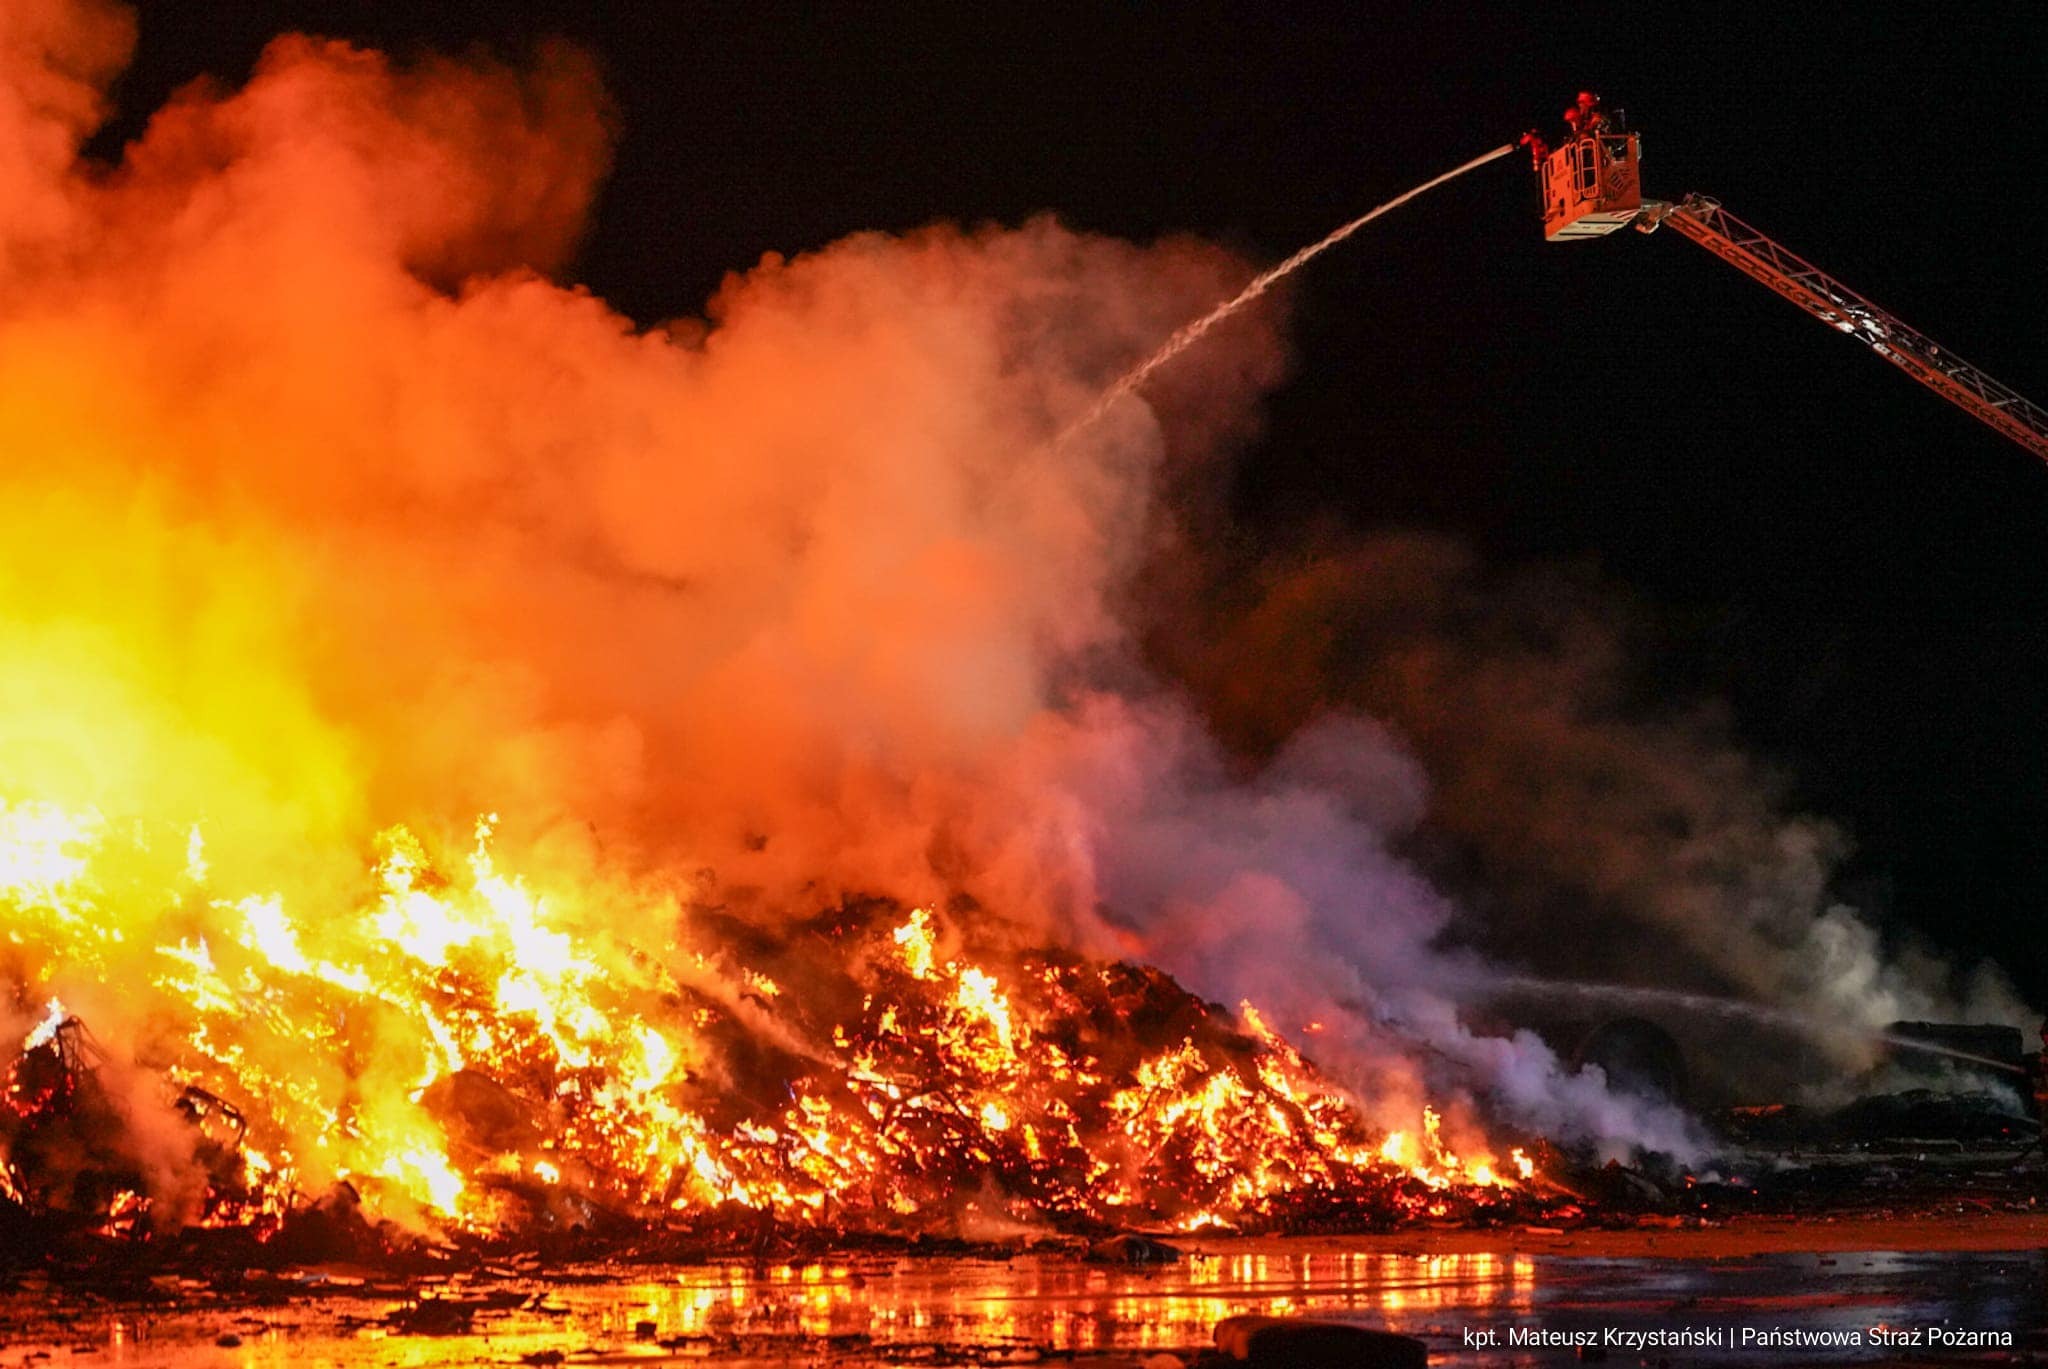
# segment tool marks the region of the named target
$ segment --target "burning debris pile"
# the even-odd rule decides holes
[[[1252,273],[1227,251],[1182,238],[1137,247],[1056,224],[865,234],[731,276],[699,317],[643,324],[562,279],[607,166],[611,107],[588,59],[551,45],[524,62],[388,58],[314,37],[279,38],[242,84],[181,91],[109,165],[86,154],[134,36],[134,14],[111,0],[23,0],[1,22],[0,139],[0,1033],[8,1200],[39,1218],[119,1233],[281,1229],[295,1211],[470,1235],[759,1216],[816,1230],[1380,1223],[1508,1201],[1522,1168],[1477,1122],[1476,1087],[1438,1086],[1417,1042],[1460,1033],[1428,952],[1450,909],[1392,849],[1420,776],[1362,723],[1304,749],[1302,772],[1246,782],[1181,691],[1145,661],[1144,578],[1185,543],[1174,483],[1213,468],[1286,368],[1279,318],[1245,309],[1146,391],[1065,444],[1054,439],[1119,374]],[[1288,1043],[1317,1020],[1326,1073]]]
[[[133,1237],[209,1228],[276,1237],[373,1221],[442,1238],[767,1221],[784,1230],[989,1233],[1033,1227],[1267,1230],[1506,1213],[1527,1200],[1531,1167],[1494,1124],[1609,1157],[1699,1151],[1693,1119],[1572,1067],[1532,1030],[1474,1031],[1468,994],[1498,974],[1474,921],[1415,857],[1456,796],[1527,863],[1502,867],[1553,903],[1656,909],[1698,955],[1760,966],[1759,995],[1849,984],[1842,1015],[1922,1013],[1853,916],[1821,915],[1830,843],[1794,829],[1719,760],[1458,689],[1470,677],[1576,709],[1575,675],[1529,690],[1524,668],[1407,667],[1432,723],[1400,729],[1303,674],[1288,635],[1224,651],[1229,688],[1198,689],[1159,644],[1220,567],[1199,565],[1216,478],[1288,366],[1281,319],[1263,307],[1231,312],[1128,402],[1072,428],[1105,388],[1254,274],[1227,251],[1179,237],[1137,246],[1036,219],[1017,227],[866,233],[729,276],[698,318],[630,320],[565,278],[606,168],[613,121],[591,61],[555,46],[514,67],[486,59],[397,62],[338,42],[281,37],[238,89],[208,82],[177,94],[109,165],[86,155],[134,36],[133,14],[111,0],[10,0],[0,10],[0,1044],[6,1217]],[[1214,701],[1274,692],[1304,704],[1267,747],[1232,742]],[[1667,811],[1689,832],[1672,899]],[[1678,787],[1613,778],[1637,755]],[[1473,738],[1438,757],[1408,747],[1431,733]],[[1400,576],[1344,575],[1401,601]]]
[[[9,810],[4,896],[16,954],[50,965],[144,937],[148,986],[110,978],[100,992],[145,997],[156,1032],[131,1068],[112,1061],[62,1001],[51,1000],[12,1064],[0,1127],[12,1200],[114,1234],[201,1224],[275,1230],[293,1210],[345,1183],[374,1212],[443,1231],[491,1235],[589,1224],[599,1213],[644,1223],[756,1213],[783,1223],[850,1230],[960,1230],[980,1224],[1269,1229],[1313,1221],[1373,1225],[1471,1211],[1505,1200],[1530,1161],[1454,1155],[1432,1110],[1408,1133],[1374,1134],[1356,1108],[1247,1003],[1234,1015],[1194,998],[1159,971],[1046,949],[1000,951],[967,943],[968,921],[880,901],[769,926],[700,906],[666,922],[680,938],[642,947],[588,932],[494,862],[487,824],[464,859],[444,872],[405,831],[387,832],[360,910],[306,919],[273,897],[216,898],[207,888],[201,843],[184,843],[183,886],[145,917],[112,902],[132,894],[148,845],[45,810]]]

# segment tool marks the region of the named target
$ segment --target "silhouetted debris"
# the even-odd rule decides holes
[[[454,1147],[472,1159],[487,1159],[501,1155],[538,1154],[542,1135],[534,1123],[532,1106],[481,1069],[463,1068],[438,1078],[421,1093],[419,1102],[440,1122]]]
[[[1087,1249],[1085,1257],[1089,1262],[1134,1265],[1169,1264],[1179,1262],[1184,1253],[1178,1248],[1161,1241],[1135,1234],[1124,1234],[1093,1243]]]
[[[0,1142],[14,1188],[33,1212],[98,1220],[116,1209],[124,1194],[138,1194],[145,1186],[138,1149],[131,1143],[128,1113],[102,1083],[97,1066],[103,1055],[82,1022],[73,1016],[58,1024],[47,1038],[23,1050],[9,1065],[5,1085],[7,1106],[0,1110]]]
[[[1426,1343],[1414,1338],[1338,1322],[1259,1316],[1239,1316],[1226,1319],[1214,1329],[1218,1353],[1228,1361],[1265,1369],[1425,1369],[1428,1356]]]
[[[1956,1145],[2023,1145],[2039,1134],[2038,1125],[2023,1114],[2013,1098],[1990,1091],[1938,1092],[1922,1088],[1864,1096],[1836,1108],[1820,1109],[1786,1104],[1732,1109],[1723,1118],[1723,1129],[1736,1143],[1765,1147],[1876,1147],[1890,1143],[1941,1142]]]
[[[0,1269],[41,1263],[47,1249],[45,1224],[37,1221],[23,1206],[9,1199],[0,1196]]]
[[[345,1261],[372,1261],[384,1253],[384,1244],[362,1210],[360,1193],[354,1186],[345,1182],[337,1184],[316,1203],[291,1213],[283,1223],[273,1244],[280,1259],[290,1264],[306,1264]]]
[[[521,1297],[514,1295],[509,1297],[456,1298],[452,1297],[423,1297],[394,1309],[385,1317],[385,1324],[394,1330],[407,1334],[432,1335],[452,1335],[469,1333],[479,1312],[518,1306]]]
[[[1575,1187],[1587,1205],[1600,1209],[1623,1213],[1669,1211],[1673,1204],[1673,1195],[1664,1187],[1642,1170],[1611,1162],[1595,1170],[1576,1176]]]

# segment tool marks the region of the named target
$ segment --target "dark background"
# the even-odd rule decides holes
[[[2048,7],[2035,0],[1774,6],[1542,5],[1521,14],[1438,5],[793,5],[677,0],[394,5],[368,0],[142,3],[142,45],[101,152],[113,151],[170,90],[203,72],[236,82],[275,32],[309,29],[404,53],[482,47],[517,58],[535,38],[563,34],[599,53],[620,111],[618,161],[575,276],[643,322],[695,311],[724,272],[862,229],[1059,214],[1074,226],[1141,239],[1187,229],[1270,261],[1417,181],[1556,116],[1577,88],[1599,90],[1643,131],[1650,193],[1704,192],[2024,393],[2048,399]],[[1501,565],[1561,559],[1588,563],[1678,625],[1674,686],[1727,700],[1746,741],[1793,776],[1795,803],[1843,821],[1858,845],[1848,876],[1952,951],[1995,956],[2037,1003],[2048,998],[2047,871],[2036,858],[2048,813],[2040,687],[2048,661],[2048,472],[2039,461],[1672,233],[1547,246],[1520,159],[1473,174],[1316,264],[1296,292],[1297,374],[1272,403],[1268,436],[1244,460],[1233,509],[1246,536],[1319,510],[1360,526],[1452,532]]]

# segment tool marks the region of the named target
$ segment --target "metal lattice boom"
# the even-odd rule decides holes
[[[1864,343],[1890,362],[2048,462],[2048,413],[1740,220],[1711,198],[1693,194],[1678,204],[1646,203],[1636,225],[1647,232],[1666,224],[1796,304],[1820,320]]]

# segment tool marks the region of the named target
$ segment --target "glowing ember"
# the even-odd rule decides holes
[[[619,890],[542,889],[499,867],[487,818],[468,851],[445,869],[403,828],[385,832],[352,907],[298,910],[275,892],[218,896],[205,886],[200,837],[180,843],[186,888],[135,904],[154,860],[143,836],[112,838],[98,818],[34,807],[5,829],[11,935],[48,966],[43,993],[147,992],[154,1019],[179,1025],[162,1046],[171,1083],[248,1122],[235,1180],[238,1216],[278,1215],[292,1198],[349,1179],[374,1211],[488,1229],[533,1211],[564,1184],[623,1211],[701,1213],[732,1202],[794,1220],[890,1224],[947,1215],[962,1198],[993,1189],[1019,1218],[1153,1220],[1190,1230],[1243,1227],[1315,1210],[1393,1216],[1510,1184],[1491,1158],[1454,1155],[1432,1109],[1414,1130],[1372,1137],[1353,1106],[1249,1005],[1221,1020],[1152,971],[1041,956],[939,959],[940,919],[921,908],[894,924],[849,916],[817,932],[827,953],[803,962],[767,946],[780,970],[738,963],[714,940],[694,945],[692,917],[648,894],[637,925],[681,928],[680,940],[642,947],[617,940]],[[124,983],[106,947],[125,928],[146,943],[147,988]],[[123,1189],[104,1211],[108,1230],[126,1229],[151,1210],[148,1194]],[[51,995],[23,1050],[52,1049],[70,1013]],[[785,996],[778,980],[794,972],[807,992]],[[1508,1167],[1525,1180],[1533,1167],[1519,1150]],[[33,1174],[14,1173],[10,1191],[33,1189]]]

